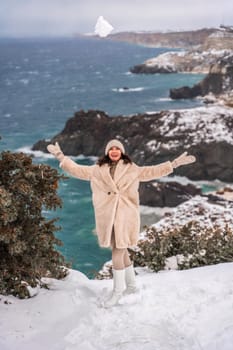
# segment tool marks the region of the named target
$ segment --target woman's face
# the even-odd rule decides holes
[[[110,159],[114,162],[118,161],[121,157],[121,150],[119,148],[114,146],[115,147],[110,148],[109,152],[108,154]]]

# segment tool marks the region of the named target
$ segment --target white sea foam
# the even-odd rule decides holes
[[[172,210],[172,208],[168,207],[152,207],[148,206],[140,205],[140,214],[145,216],[148,215],[154,214],[161,217],[166,213]]]
[[[31,75],[37,75],[40,73],[36,70],[34,71],[29,71],[28,74]]]
[[[217,189],[223,188],[224,187],[228,185],[228,184],[216,179],[217,180],[206,181],[208,180],[203,180],[195,181],[183,176],[177,176],[177,175],[175,176],[162,177],[157,181],[162,182],[172,182],[174,181],[179,183],[183,185],[192,184],[196,187],[200,187],[202,188],[204,186],[214,187]]]
[[[5,81],[5,82],[7,86],[11,86],[13,84],[11,80],[7,78]]]
[[[32,155],[37,158],[51,159],[55,157],[53,155],[49,153],[45,153],[41,151],[35,151],[31,149],[31,146],[24,146],[22,147],[21,147],[17,149],[16,148],[16,152],[22,152],[29,155]]]
[[[112,91],[117,92],[121,92],[119,93],[126,92],[139,92],[145,90],[145,88],[144,87],[140,87],[132,88],[124,87],[122,88],[113,88]]]
[[[28,85],[30,80],[28,79],[20,79],[19,82],[25,85]]]
[[[171,211],[172,209],[173,208],[163,207],[165,208],[156,207],[152,207],[141,205],[140,206],[140,229],[142,232],[145,228],[145,226],[149,226],[154,224],[160,220],[164,215],[166,213]]]
[[[50,159],[54,159],[54,157],[52,154],[43,152],[38,150],[35,151],[30,148],[33,146],[24,146],[14,150],[17,152],[22,152],[29,155],[32,155],[37,158]],[[75,156],[70,156],[71,159],[76,160],[81,160],[88,159],[94,163],[97,161],[98,157],[94,156],[86,156],[82,154],[81,155]],[[48,139],[47,141],[49,141]]]
[[[50,78],[51,76],[51,74],[47,72],[47,73],[44,74],[45,79],[46,78]]]
[[[159,98],[156,100],[164,102],[163,101],[165,102],[170,101],[172,101],[172,99],[168,97],[162,97],[164,98]]]
[[[93,163],[97,161],[98,157],[94,156],[86,156],[82,154],[81,155],[75,156],[70,156],[70,158],[72,158],[74,160],[81,160],[88,159],[92,161]]]

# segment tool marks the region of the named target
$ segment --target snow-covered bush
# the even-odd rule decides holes
[[[22,153],[4,152],[0,154],[0,294],[12,294],[21,298],[30,297],[32,288],[43,285],[41,282],[41,277],[48,276],[59,278],[64,277],[67,273],[66,265],[63,256],[55,249],[55,245],[62,245],[61,241],[54,236],[54,232],[59,229],[55,224],[56,219],[46,220],[42,214],[42,209],[55,209],[62,206],[61,200],[57,194],[57,183],[63,176],[59,175],[56,169],[54,169],[47,165],[33,164],[32,158]]]
[[[130,252],[136,266],[147,266],[155,272],[168,268],[168,262],[172,257],[176,259],[176,265],[178,269],[187,269],[195,267],[233,261],[233,229],[227,225],[224,227],[215,226],[207,228],[202,226],[198,221],[192,220],[182,226],[164,228],[163,230],[152,227],[147,227],[144,239],[140,240],[136,250],[131,250]]]

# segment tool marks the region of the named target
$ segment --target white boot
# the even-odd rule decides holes
[[[125,267],[125,272],[126,290],[125,289],[124,294],[131,294],[137,292],[138,288],[137,290],[135,275],[133,264],[132,264],[126,268]]]
[[[111,297],[104,303],[104,307],[107,308],[109,308],[114,306],[119,303],[118,302],[122,296],[125,288],[125,269],[119,270],[114,270],[113,268],[113,291]]]

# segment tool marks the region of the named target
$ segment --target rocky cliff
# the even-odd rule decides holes
[[[233,50],[233,32],[221,31],[218,31],[214,32],[207,37],[204,42],[202,46],[201,44],[201,49],[202,51],[217,50],[217,51],[222,50]]]
[[[145,61],[144,63],[136,65],[130,68],[130,72],[137,74],[146,74],[169,73],[199,73],[208,74],[211,66],[215,64],[220,60],[225,58],[229,56],[232,52],[231,50],[225,50],[215,51],[217,50],[205,51],[198,50],[185,52],[187,51],[177,52],[167,52],[160,55],[154,58],[151,58]]]
[[[130,42],[130,43],[147,46],[156,47],[182,48],[192,48],[196,46],[202,45],[209,36],[217,30],[216,28],[206,28],[193,31],[166,32],[165,33],[157,32],[159,33],[149,32],[122,32],[110,35],[109,35],[108,39],[116,41]]]
[[[134,66],[130,68],[131,73],[142,74],[171,73],[183,72],[202,73],[207,74],[211,66],[216,63],[221,59],[223,59],[233,51],[233,33],[215,31],[212,35],[207,36],[203,43],[197,47],[179,52],[167,52],[153,58],[151,58],[140,64]]]
[[[213,107],[211,106],[179,111],[163,111],[156,113],[144,114],[140,114],[128,117],[124,117],[120,116],[110,117],[105,113],[101,111],[79,111],[71,118],[67,122],[62,132],[55,136],[49,141],[42,140],[38,142],[33,146],[33,150],[40,150],[46,152],[46,147],[48,143],[58,141],[65,154],[76,156],[82,154],[86,156],[100,156],[103,154],[105,145],[108,140],[115,137],[120,139],[125,145],[127,152],[136,163],[148,165],[154,164],[173,159],[185,150],[197,156],[197,162],[189,166],[185,166],[178,168],[174,173],[183,175],[195,180],[204,179],[218,179],[231,182],[233,178],[233,165],[232,161],[233,147],[233,110],[229,108]]]
[[[153,58],[147,60],[143,63],[130,68],[130,72],[138,74],[173,73],[187,72],[190,73],[203,73],[208,75],[200,82],[192,87],[186,86],[176,89],[170,89],[170,97],[174,99],[193,98],[199,96],[204,96],[211,93],[222,98],[226,105],[231,106],[233,102],[232,96],[233,86],[233,33],[223,32],[217,31],[206,38],[205,43],[195,50],[176,52],[167,52]]]
[[[140,197],[140,201],[141,205],[163,207],[174,207],[188,200],[196,195],[201,195],[201,189],[196,187],[191,184],[183,185],[179,183],[173,181],[167,182],[158,182],[153,181],[149,182],[144,182],[140,183],[139,191]]]
[[[230,93],[233,89],[233,53],[225,53],[224,57],[220,59],[214,64],[211,65],[209,71],[208,75],[200,82],[192,87],[185,86],[180,88],[170,90],[170,98],[174,99],[193,98],[199,96],[204,96],[211,93],[217,96],[222,94],[226,94]]]

